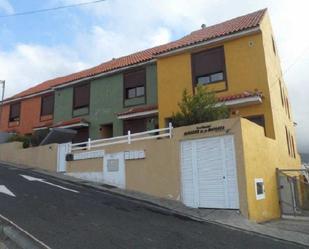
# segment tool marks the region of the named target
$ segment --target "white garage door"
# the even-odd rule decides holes
[[[182,198],[185,205],[193,207],[215,208],[238,209],[239,207],[239,198],[237,182],[237,175],[233,136],[224,136],[220,137],[183,141],[181,144],[181,162],[182,184]]]

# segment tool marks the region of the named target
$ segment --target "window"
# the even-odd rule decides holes
[[[124,135],[126,135],[130,129],[131,134],[132,133],[134,133],[143,132],[147,130],[147,120],[146,118],[142,118],[140,119],[124,120],[123,126],[124,130]]]
[[[205,51],[201,52],[192,55],[192,71],[194,84],[203,84],[203,85],[225,80],[225,68],[224,47],[219,47]]]
[[[256,195],[256,199],[259,200],[265,199],[265,191],[264,182],[262,178],[256,178],[255,181],[255,187]]]
[[[276,56],[276,49],[275,42],[273,36],[271,37],[272,41],[273,51]]]
[[[282,87],[282,84],[280,80],[279,81],[280,90],[281,98],[282,105],[284,108],[284,95]]]
[[[41,116],[50,115],[54,114],[53,113],[54,105],[54,94],[49,94],[51,95],[42,96],[41,101]]]
[[[124,83],[125,97],[126,99],[130,99],[144,96],[145,94],[146,77],[146,73],[145,69],[141,69],[133,72],[129,72],[125,74],[124,75]]]
[[[285,127],[286,135],[286,139],[288,151],[289,155],[291,155],[290,141],[289,134],[287,127]]]
[[[291,134],[291,141],[292,145],[293,157],[296,158],[296,152],[294,138]]]
[[[144,86],[140,86],[140,87],[131,88],[127,88],[126,91],[126,99],[137,98],[135,97],[140,97],[144,96],[145,89]]]
[[[90,85],[89,83],[87,84],[79,85],[74,87],[73,105],[73,108],[76,109],[87,107],[89,106],[90,98]]]
[[[217,81],[222,81],[224,80],[224,76],[223,72],[218,72],[220,73],[216,73],[205,76],[201,76],[197,77],[197,84],[200,85],[206,85],[210,83],[219,82]]]
[[[286,98],[286,102],[288,115],[289,119],[291,119],[290,111],[290,107],[288,98]]]
[[[11,104],[10,107],[10,111],[9,122],[13,122],[21,120],[20,119],[20,109],[21,103],[19,102],[17,103]]]

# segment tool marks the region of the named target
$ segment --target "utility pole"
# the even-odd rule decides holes
[[[5,89],[5,80],[0,80],[0,84],[2,84],[2,92],[1,96],[0,109],[0,123],[1,125],[2,118],[2,114],[3,104]]]

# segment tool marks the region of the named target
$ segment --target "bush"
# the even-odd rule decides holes
[[[207,92],[204,87],[198,85],[197,89],[196,94],[192,96],[188,94],[186,88],[183,93],[182,100],[178,105],[180,109],[180,111],[173,115],[171,119],[173,126],[176,127],[190,125],[204,122],[208,122],[221,119],[228,118],[229,114],[228,108],[223,104],[218,104],[217,98],[213,92]]]
[[[30,147],[30,137],[28,136],[26,136],[18,134],[15,134],[11,136],[8,140],[8,142],[22,142],[23,144],[23,148],[27,148]]]

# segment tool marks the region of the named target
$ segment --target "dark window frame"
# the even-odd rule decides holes
[[[143,85],[139,86],[138,86],[131,88],[126,88],[125,91],[125,99],[127,100],[137,98],[144,97],[145,95],[145,86]],[[144,92],[143,95],[137,95],[137,88],[142,88],[142,87],[144,88]],[[134,97],[129,97],[129,92],[130,90],[134,90],[135,94]]]
[[[284,108],[284,94],[281,80],[279,79],[280,92],[282,105]]]
[[[207,49],[201,51],[195,52],[191,54],[191,68],[192,80],[192,84],[193,92],[195,92],[195,88],[196,88],[198,84],[197,81],[198,78],[201,77],[218,73],[223,72],[223,80],[215,81],[211,82],[207,84],[203,84],[206,86],[210,84],[214,84],[220,82],[225,82],[225,87],[224,89],[215,91],[216,92],[223,92],[228,90],[228,83],[226,65],[225,50],[223,44],[222,46],[218,46],[213,48]],[[212,73],[198,75],[195,71],[196,61],[195,63],[194,56],[195,56],[203,53],[215,51],[216,50],[222,50],[223,55],[222,60],[223,67],[222,70],[216,71],[215,71]]]
[[[225,76],[225,72],[223,71],[218,71],[220,72],[216,72],[204,75],[196,76],[195,83],[196,81],[196,86],[201,85],[208,86],[206,85],[214,84],[220,82],[224,82],[226,78]],[[217,80],[211,81],[211,76],[217,74],[218,74],[221,73],[223,74],[223,79],[221,80]],[[200,77],[208,77],[210,78],[210,82],[208,83],[198,83],[198,78],[202,78]]]
[[[41,96],[41,104],[40,117],[44,116],[53,115],[54,111],[55,97],[54,93],[50,93],[52,94],[48,94]],[[44,98],[46,98],[47,97],[52,97],[52,101],[53,105],[52,103],[51,113],[47,114],[44,114],[43,111],[43,106]]]
[[[277,54],[276,46],[275,43],[274,38],[275,37],[271,36],[272,42],[273,51],[276,56]]]
[[[291,156],[291,146],[290,141],[289,132],[286,126],[285,127],[286,135],[286,139],[288,151],[289,156]]]
[[[90,106],[90,102],[91,96],[90,97],[91,91],[91,83],[89,82],[86,83],[84,83],[76,85],[73,88],[73,109],[72,107],[73,112],[76,110],[82,109],[83,108],[87,108],[88,106],[88,110]],[[76,89],[80,87],[86,87],[84,86],[88,86],[88,103],[84,105],[77,105],[76,100]]]
[[[123,73],[123,107],[137,106],[146,104],[147,102],[147,72],[146,67],[140,67],[132,70],[129,70]],[[126,84],[126,76],[127,78],[129,74],[138,72],[139,71],[143,71],[144,77],[143,81],[145,82],[142,84],[137,85],[133,87],[127,87]],[[139,87],[144,87],[144,95],[131,98],[127,98],[127,90],[135,88],[135,89]],[[144,100],[142,103],[135,104],[131,105],[133,104],[126,105],[126,101],[135,99],[140,98],[142,98],[143,96]]]
[[[20,122],[21,118],[21,102],[17,102],[10,104],[9,121],[8,119],[9,123],[16,122]],[[13,105],[18,105],[19,107],[18,116],[16,116],[12,117],[12,106],[15,106]]]

